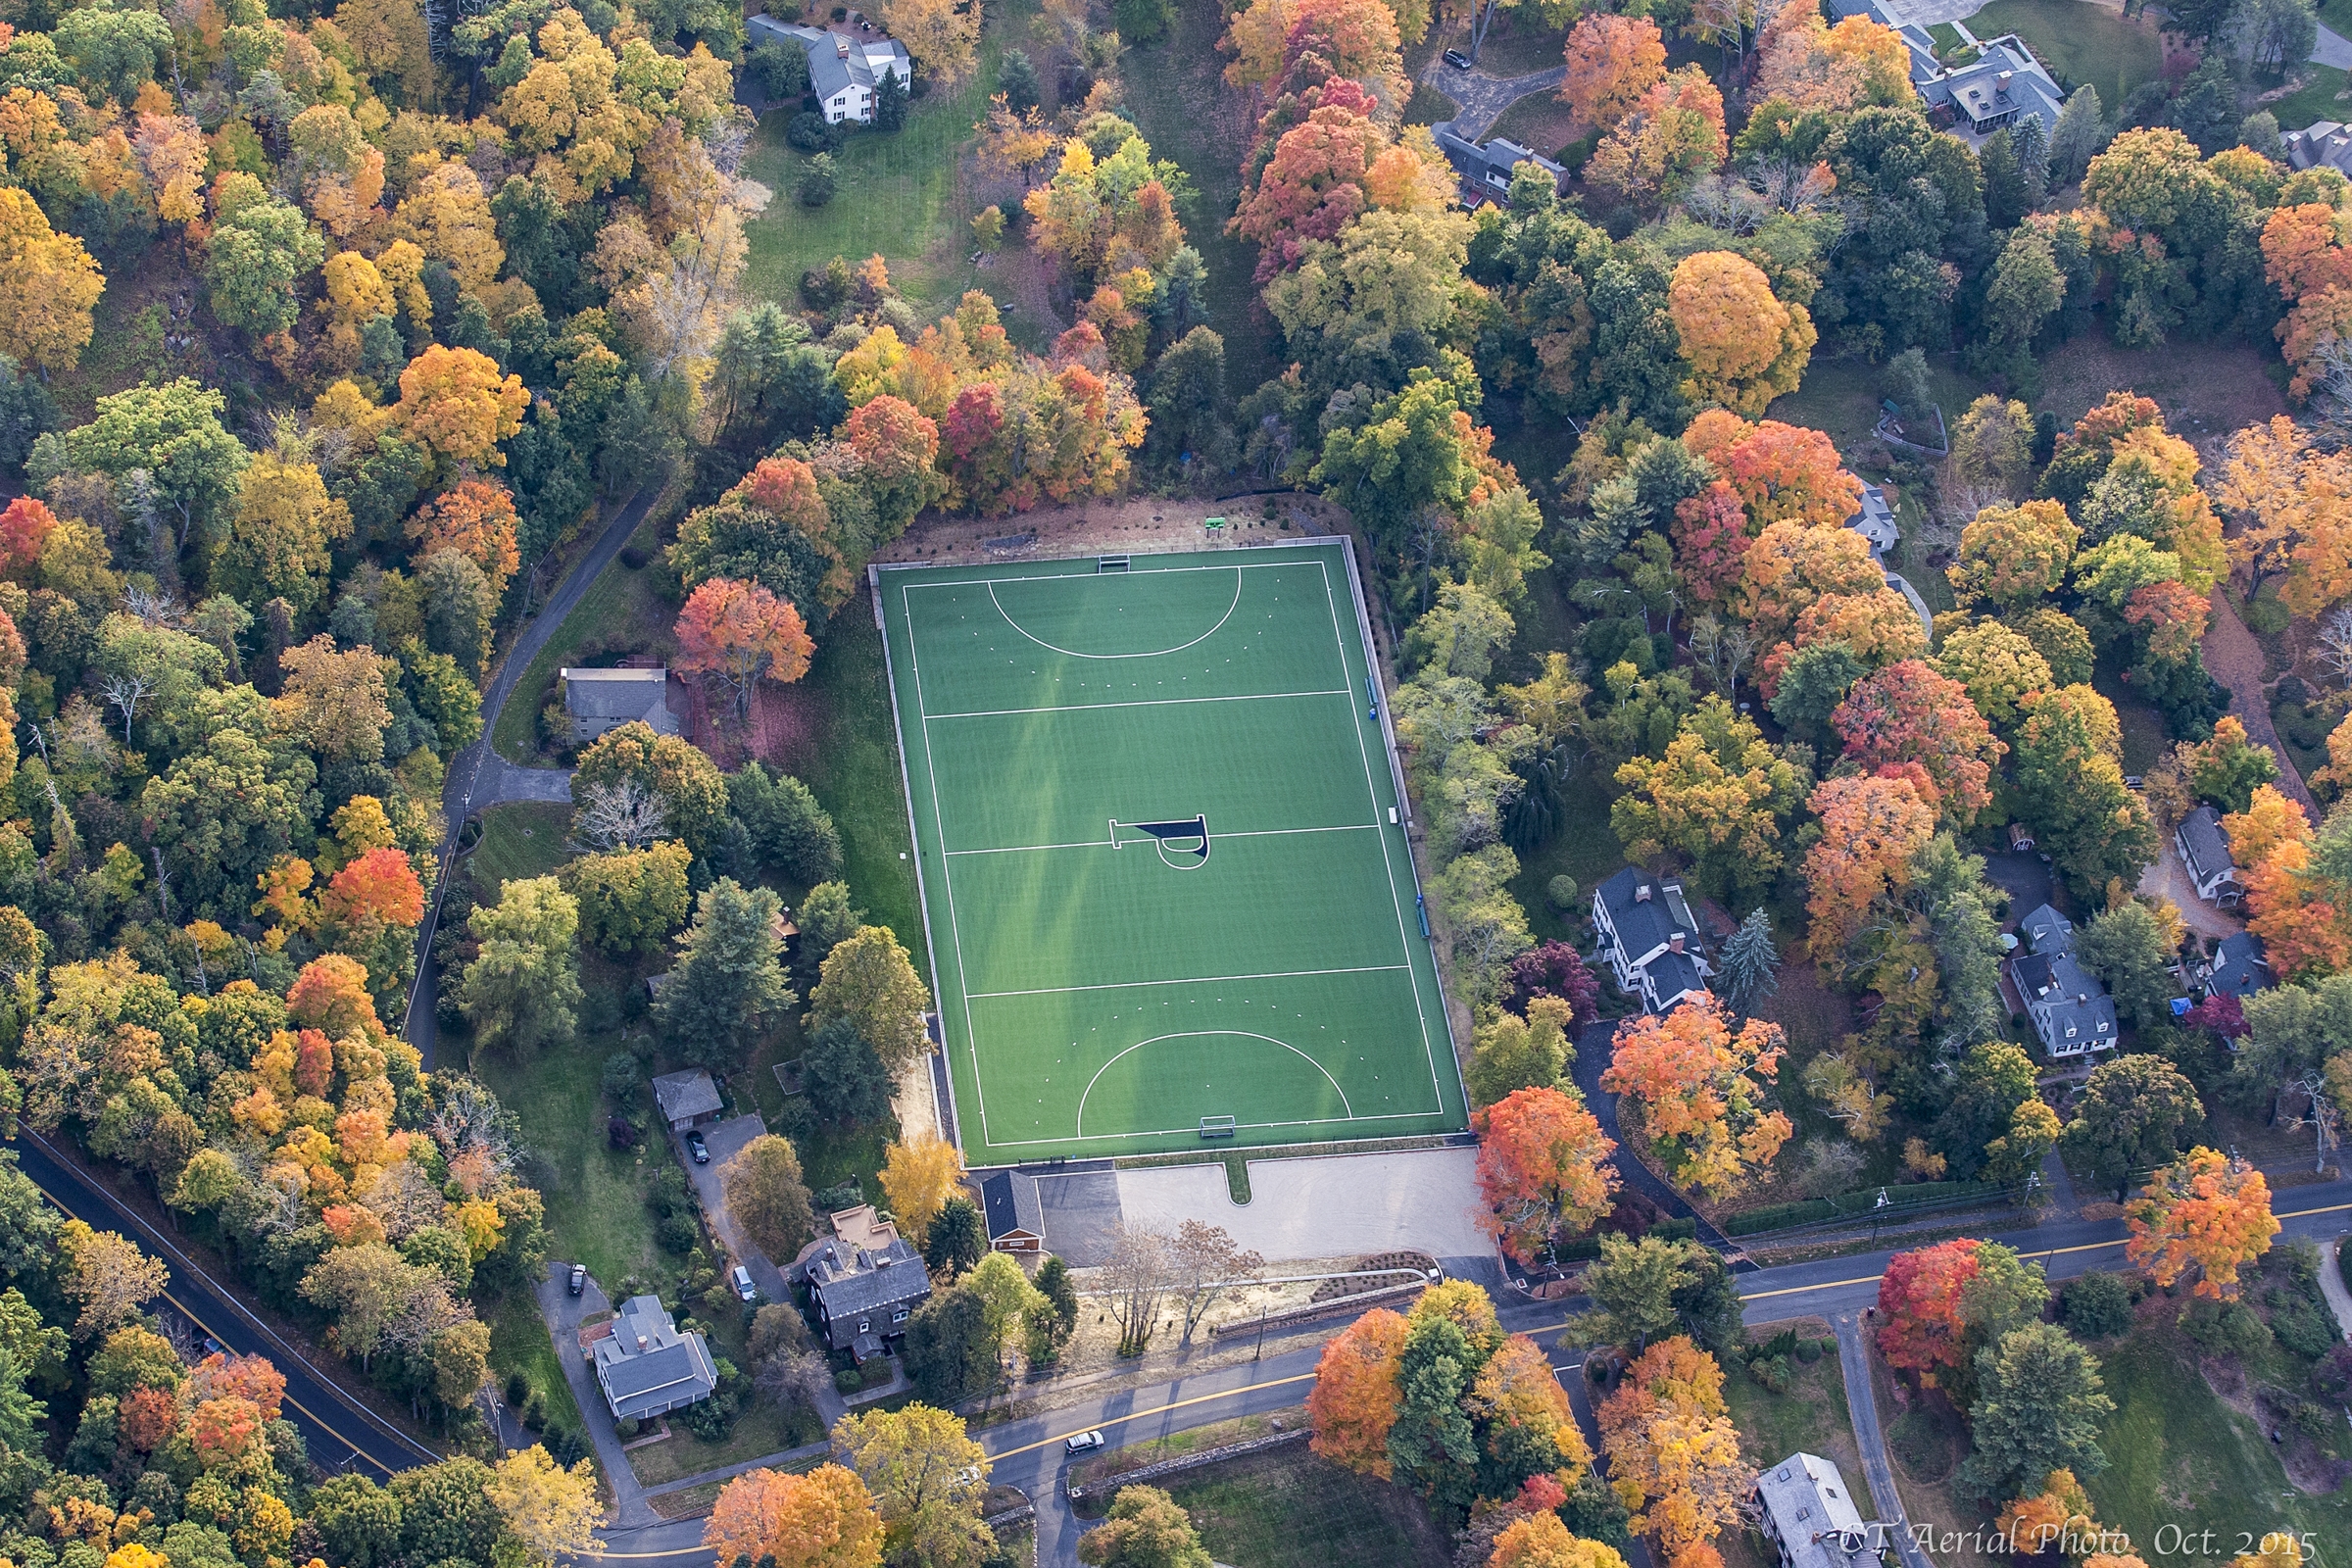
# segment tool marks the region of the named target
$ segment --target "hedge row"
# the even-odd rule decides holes
[[[1751,1235],[1872,1213],[1881,1188],[1876,1186],[1838,1196],[1763,1206],[1728,1218],[1721,1227],[1728,1236]],[[1993,1199],[2003,1192],[1996,1184],[1976,1182],[1926,1182],[1886,1187],[1889,1206],[1884,1212],[1890,1215],[1919,1207],[1973,1199]]]

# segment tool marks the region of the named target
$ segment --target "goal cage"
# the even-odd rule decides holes
[[[1200,1137],[1203,1140],[1229,1139],[1235,1136],[1237,1121],[1235,1114],[1202,1116],[1200,1120]]]

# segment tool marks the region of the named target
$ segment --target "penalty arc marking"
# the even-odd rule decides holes
[[[1027,630],[1005,611],[996,594],[996,581],[990,581],[987,586],[992,603],[1008,625],[1040,647],[1063,656],[1091,660],[1120,660],[1163,657],[1193,647],[1214,635],[1226,622],[1238,607],[1244,582],[1241,567],[1234,567],[1235,588],[1233,601],[1214,625],[1191,640],[1165,649],[1124,654],[1091,654],[1062,648],[1045,641]]]
[[[1126,1056],[1151,1045],[1185,1038],[1237,1037],[1258,1040],[1291,1052],[1316,1068],[1340,1097],[1346,1120],[1357,1120],[1344,1089],[1321,1063],[1304,1052],[1277,1038],[1249,1031],[1232,1029],[1176,1032],[1150,1038],[1124,1049],[1102,1064],[1082,1094],[1077,1112],[1075,1137],[1084,1138],[1083,1121],[1088,1097],[1103,1073]]]

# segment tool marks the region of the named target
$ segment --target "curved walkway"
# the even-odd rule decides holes
[[[400,1032],[419,1051],[425,1070],[434,1067],[438,1021],[433,1004],[418,1008],[417,1000],[438,998],[432,948],[443,899],[456,863],[458,838],[466,820],[477,808],[509,800],[568,800],[568,772],[515,767],[496,756],[492,740],[502,710],[526,669],[595,580],[618,555],[660,492],[651,486],[641,490],[615,512],[590,550],[573,567],[510,649],[482,702],[482,736],[453,760],[443,794],[447,829],[433,900],[416,938],[416,971]],[[558,790],[552,775],[560,774],[564,784]]]
[[[1558,87],[1565,77],[1565,65],[1512,78],[1497,78],[1474,69],[1466,72],[1446,64],[1441,55],[1433,60],[1420,80],[1455,103],[1456,115],[1445,123],[1457,135],[1474,142],[1484,138],[1505,111],[1520,98]]]

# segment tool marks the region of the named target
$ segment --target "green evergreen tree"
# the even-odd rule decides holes
[[[658,1023],[687,1058],[705,1066],[721,1067],[740,1061],[764,1026],[797,1002],[781,967],[780,900],[767,889],[747,890],[728,877],[702,893],[694,922],[681,940],[681,958],[662,985],[654,1010]]]
[[[1747,916],[1724,947],[1719,966],[1727,1003],[1734,1012],[1745,1017],[1753,1005],[1776,993],[1779,957],[1766,912],[1759,906]]]

